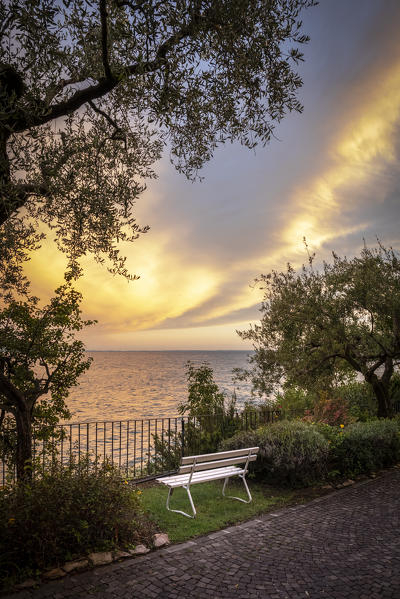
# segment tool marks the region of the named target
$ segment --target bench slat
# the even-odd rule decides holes
[[[194,458],[196,458],[196,463],[201,463],[209,461],[214,461],[217,459],[222,459],[239,456],[247,456],[250,450],[252,454],[257,454],[259,450],[259,447],[252,447],[250,448],[241,449],[235,450],[231,450],[223,452],[207,454],[203,454],[195,456],[187,456],[182,458],[181,463],[182,465],[186,465],[193,464]]]
[[[191,484],[193,484],[231,477],[244,472],[243,468],[229,467],[225,469],[221,469],[205,471],[194,473],[191,480]],[[162,483],[170,487],[179,487],[189,482],[190,474],[173,476],[157,479],[157,482]]]
[[[178,473],[180,474],[184,474],[189,472],[193,469],[194,473],[195,472],[211,469],[215,469],[222,468],[228,466],[246,462],[248,458],[248,454],[244,455],[227,459],[201,463],[197,464],[193,467],[193,465],[185,465],[180,467]],[[257,459],[257,455],[250,455],[249,462],[253,462]]]
[[[195,479],[205,478],[216,475],[220,476],[222,478],[226,472],[242,472],[245,470],[239,467],[233,466],[228,467],[214,470],[203,471],[194,473],[192,479],[197,478]],[[168,483],[172,481],[183,481],[189,479],[190,473],[188,474],[176,474],[161,478],[157,479],[159,483],[160,482]]]

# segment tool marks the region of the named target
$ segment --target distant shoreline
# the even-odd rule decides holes
[[[88,353],[103,353],[107,352],[118,353],[157,353],[162,352],[185,353],[207,353],[214,352],[212,353],[223,352],[229,352],[252,353],[255,351],[250,349],[240,350],[227,350],[223,349],[213,350],[204,349],[196,350],[184,350],[186,349],[178,350],[169,350],[165,349],[151,350],[123,350],[101,349],[103,350],[86,349],[85,351]]]

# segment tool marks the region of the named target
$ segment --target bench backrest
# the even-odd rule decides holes
[[[181,465],[178,473],[182,474],[218,468],[235,465],[241,463],[256,461],[259,448],[257,447],[252,447],[236,450],[226,451],[222,452],[183,457],[181,461]]]

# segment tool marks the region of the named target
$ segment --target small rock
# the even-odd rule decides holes
[[[355,481],[351,479],[347,479],[349,480],[344,481],[341,486],[342,487],[346,487],[351,485],[354,484]]]
[[[153,536],[153,541],[154,547],[158,548],[169,544],[170,542],[167,534],[163,533],[158,533]]]
[[[63,570],[68,573],[75,570],[80,570],[85,568],[88,567],[89,563],[87,559],[81,559],[83,560],[72,561],[65,563],[62,567]]]
[[[28,579],[23,582],[19,584],[16,585],[16,588],[19,589],[30,588],[36,585],[37,583],[38,582],[33,579]]]
[[[119,550],[115,552],[114,556],[114,560],[117,560],[123,558],[130,557],[131,555],[130,553],[125,551]]]
[[[43,574],[43,578],[51,580],[55,579],[60,578],[66,575],[66,572],[60,568],[55,568],[53,569],[48,571]]]
[[[324,490],[332,489],[333,488],[331,484],[325,484],[327,485],[323,485],[321,488]]]
[[[141,555],[146,554],[151,551],[150,550],[150,549],[146,547],[147,546],[141,544],[136,546],[135,549],[129,551],[130,555]]]
[[[112,556],[111,552],[100,552],[96,553],[90,553],[88,557],[92,564],[96,566],[101,565],[107,564],[112,562]]]

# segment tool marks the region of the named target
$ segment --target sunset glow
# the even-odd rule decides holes
[[[222,147],[202,173],[205,181],[192,184],[176,173],[165,157],[158,169],[159,177],[137,201],[137,222],[150,225],[150,231],[132,244],[122,246],[130,271],[140,276],[139,280],[130,283],[109,273],[88,257],[83,263],[86,273],[77,286],[84,296],[84,315],[100,322],[82,335],[89,349],[249,349],[235,332],[257,319],[261,294],[252,284],[257,276],[273,268],[284,269],[288,261],[299,267],[305,260],[303,237],[320,260],[329,257],[331,250],[351,256],[358,252],[364,239],[373,246],[377,237],[387,245],[400,246],[400,144],[400,44],[398,40],[400,4],[394,1],[382,3],[377,0],[350,2],[342,0],[333,3],[323,3],[304,17],[304,29],[312,35],[300,71],[304,81],[304,114],[288,116],[277,129],[277,140],[255,154],[236,146]],[[38,296],[45,299],[61,281],[65,262],[50,240],[32,258],[27,270]],[[363,21],[356,16],[361,6],[364,12]],[[369,35],[372,30],[380,31],[376,36]]]

